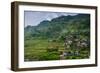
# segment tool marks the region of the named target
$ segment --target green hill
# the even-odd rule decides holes
[[[89,14],[77,14],[79,15],[72,16],[68,15],[70,16],[62,16],[52,19],[51,21],[45,20],[41,22],[36,26],[29,26],[25,27],[25,38],[27,38],[34,37],[32,38],[36,37],[49,38],[59,38],[57,37],[65,35],[70,34],[76,34],[76,33],[80,34],[84,34],[85,35],[86,34],[87,36],[90,32],[89,33],[90,25],[90,18],[89,20],[90,16]]]

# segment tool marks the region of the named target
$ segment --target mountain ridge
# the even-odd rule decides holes
[[[24,33],[25,31],[25,35],[26,39],[28,37],[40,37],[40,36],[48,38],[58,38],[60,34],[61,35],[67,35],[69,32],[71,34],[80,32],[81,33],[80,31],[84,32],[83,31],[83,30],[87,30],[89,33],[90,23],[90,15],[88,14],[78,14],[74,16],[68,15],[69,16],[64,16],[64,15],[59,17],[53,18],[50,22],[49,20],[45,20],[41,22],[36,26],[28,26],[23,29],[25,29]]]

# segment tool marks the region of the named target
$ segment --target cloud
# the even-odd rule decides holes
[[[53,19],[54,18],[64,15],[65,16],[72,15],[70,16],[77,15],[76,13],[72,13],[60,12],[51,12],[37,11],[25,11],[25,27],[29,25],[34,26],[38,25],[41,21],[45,20],[49,20],[49,21]]]

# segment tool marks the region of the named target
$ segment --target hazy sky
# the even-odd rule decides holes
[[[49,20],[49,21],[54,18],[64,15],[65,16],[70,15],[74,16],[72,15],[78,15],[74,13],[58,12],[51,12],[37,11],[24,11],[25,18],[24,16],[25,20],[25,25],[24,23],[25,26],[29,25],[34,26],[38,25],[41,21],[45,20]]]

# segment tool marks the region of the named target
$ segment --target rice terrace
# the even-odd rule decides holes
[[[65,60],[82,59],[88,59],[90,56],[90,14],[75,13],[61,12],[55,12],[37,11],[24,11],[25,16],[24,22],[25,20],[24,27],[24,61],[41,61],[58,60]]]

